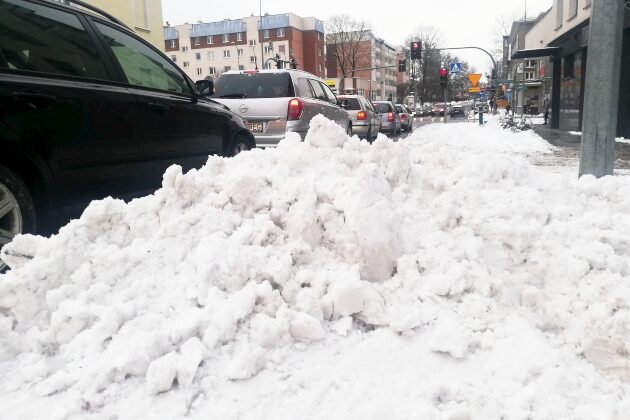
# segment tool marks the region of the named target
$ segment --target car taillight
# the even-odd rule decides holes
[[[406,115],[405,114],[401,114],[401,120],[406,120]]]
[[[395,121],[394,114],[393,112],[388,112],[387,117],[387,121],[389,122],[393,122]]]
[[[289,101],[287,117],[287,121],[298,120],[301,118],[303,111],[303,103],[301,99],[295,98]]]
[[[359,111],[357,114],[357,120],[366,120],[366,113],[363,111]]]

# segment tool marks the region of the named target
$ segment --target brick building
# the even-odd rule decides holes
[[[175,62],[194,80],[209,76],[214,77],[227,70],[263,68],[275,68],[276,64],[268,59],[278,55],[284,60],[295,59],[299,69],[305,70],[323,78],[325,74],[324,37],[324,23],[316,18],[303,18],[291,13],[276,15],[266,15],[262,17],[262,26],[258,15],[232,20],[192,24],[185,24],[172,27],[168,26],[164,28],[164,49],[168,56]]]

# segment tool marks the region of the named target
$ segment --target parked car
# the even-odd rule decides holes
[[[290,69],[277,69],[273,70],[249,70],[224,72],[216,81],[213,98],[244,118],[255,136],[257,147],[275,147],[285,137],[287,132],[297,132],[303,139],[309,128],[311,119],[320,113],[344,128],[348,134],[352,136],[352,122],[348,113],[343,109],[337,98],[323,80],[308,72]]]
[[[400,134],[401,130],[401,123],[399,115],[396,109],[394,104],[390,101],[374,101],[373,103],[374,107],[378,110],[381,115],[381,120],[382,124],[381,128],[381,132],[388,133],[394,135],[394,136]]]
[[[398,112],[401,123],[401,131],[412,131],[413,127],[413,118],[410,112],[405,105],[399,104],[395,104],[396,111]]]
[[[181,165],[184,170],[204,166],[210,153],[230,156],[255,146],[254,138],[241,117],[199,93],[195,84],[167,57],[114,18],[96,8],[87,5],[81,8],[45,0],[0,0],[0,196],[0,248],[19,233],[49,233],[72,217],[78,216],[90,201],[110,196],[126,199],[151,193],[160,186],[164,171],[173,164]],[[201,81],[199,87],[208,90],[212,89],[211,81]]]
[[[371,102],[361,95],[345,95],[343,96],[338,96],[338,100],[342,103],[342,107],[347,111],[351,118],[353,134],[357,135],[361,138],[365,138],[370,142],[375,139],[381,128],[381,117],[379,113],[374,107]]]
[[[450,116],[453,118],[461,117],[465,117],[466,115],[463,106],[459,105],[453,105],[452,109],[451,110]]]

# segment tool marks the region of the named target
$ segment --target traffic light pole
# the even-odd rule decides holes
[[[618,104],[621,61],[622,37],[624,22],[624,2],[617,0],[597,0],[592,3],[585,88],[583,115],[583,132],[581,142],[581,150],[579,176],[590,174],[599,177],[614,174],[615,141],[618,115]]]

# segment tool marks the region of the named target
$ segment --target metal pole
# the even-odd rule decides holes
[[[591,14],[585,89],[583,128],[580,162],[579,176],[589,174],[599,177],[613,174],[614,170],[615,142],[618,114],[618,107],[622,38],[624,19],[624,2],[617,0],[593,0]]]
[[[260,17],[260,21],[259,38],[261,53],[261,62],[263,66],[263,70],[265,66],[264,54],[263,45],[263,35],[262,14],[262,0],[260,0],[259,2],[260,10],[259,8]]]

